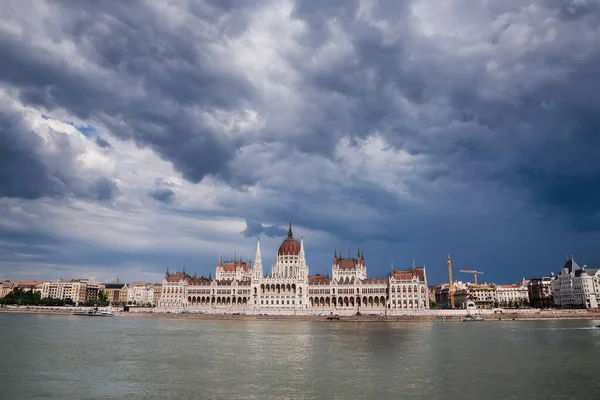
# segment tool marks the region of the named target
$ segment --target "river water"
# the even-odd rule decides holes
[[[600,399],[600,329],[594,327],[599,321],[520,321],[463,323],[459,322],[392,322],[249,321],[233,320],[218,321],[135,318],[89,318],[53,315],[25,315],[0,313],[0,399],[460,399]]]

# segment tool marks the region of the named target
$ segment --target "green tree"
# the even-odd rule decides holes
[[[437,303],[434,301],[430,300],[429,304],[430,308],[430,309],[434,309],[437,308]]]
[[[104,307],[109,305],[109,301],[106,293],[102,290],[98,292],[98,299],[96,303],[99,307],[100,306]]]

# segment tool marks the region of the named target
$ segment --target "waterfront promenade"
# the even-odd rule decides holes
[[[133,309],[127,313],[114,308],[107,308],[115,313],[115,317],[132,318],[198,319],[205,320],[306,320],[327,321],[327,315],[322,314],[308,315],[259,315],[231,313],[178,313],[160,312],[150,309]],[[509,310],[505,309],[501,312],[489,310],[477,310],[476,314],[481,315],[488,321],[527,320],[551,320],[572,319],[600,320],[600,310],[549,310],[525,309]],[[417,312],[400,315],[389,315],[381,314],[340,316],[339,321],[362,321],[366,322],[373,321],[461,321],[466,314],[466,310],[421,310]],[[77,311],[88,310],[88,307],[56,307],[34,306],[9,306],[5,308],[0,308],[0,312],[11,313],[40,314],[69,315]]]

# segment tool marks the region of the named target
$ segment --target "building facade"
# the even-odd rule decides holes
[[[85,303],[87,301],[93,301],[98,299],[99,292],[103,289],[103,285],[97,282],[84,279],[74,279],[72,280],[57,280],[50,282],[43,282],[38,287],[41,294],[41,298],[49,298],[65,300],[69,299],[73,301],[76,305]]]
[[[353,315],[357,313],[374,314],[400,314],[429,308],[429,298],[425,268],[414,267],[405,271],[392,271],[386,279],[367,278],[367,270],[364,255],[359,251],[356,258],[344,258],[335,251],[331,271],[331,277],[309,274],[303,240],[294,240],[291,224],[287,236],[280,246],[270,274],[264,274],[261,251],[258,241],[254,263],[239,260],[225,262],[219,257],[214,280],[191,277],[183,272],[165,275],[158,304],[159,309],[178,311],[185,310],[212,313],[231,313],[285,315],[301,315],[328,314]]]
[[[558,275],[551,274],[551,289],[555,305],[564,308],[598,308],[598,301],[600,298],[600,269],[591,269],[584,265],[583,267],[577,265],[572,256],[567,258],[565,263]]]
[[[12,291],[15,286],[15,282],[9,281],[10,280],[5,280],[1,282],[0,291],[0,298],[1,298],[5,297],[8,293],[12,292]]]
[[[121,304],[120,295],[121,291],[125,285],[121,283],[117,280],[117,283],[107,283],[103,284],[104,292],[109,303],[112,305]]]
[[[529,302],[532,307],[548,308],[553,305],[552,286],[552,277],[540,277],[531,279],[528,284]]]
[[[155,288],[153,284],[148,283],[144,282],[134,282],[127,285],[127,305],[144,306],[155,306],[154,296]]]
[[[513,285],[498,285],[496,289],[496,300],[501,307],[506,306],[524,306],[529,304],[529,293],[527,284],[528,283],[524,280]]]

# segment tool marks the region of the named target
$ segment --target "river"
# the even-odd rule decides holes
[[[57,315],[0,314],[0,399],[467,399],[596,399],[600,397],[600,329],[594,327],[599,321],[489,321],[469,323],[455,322],[360,322],[200,320],[183,320],[152,318],[92,318]]]

